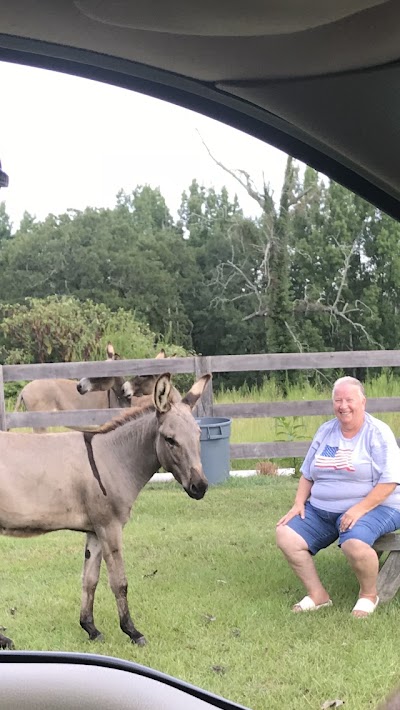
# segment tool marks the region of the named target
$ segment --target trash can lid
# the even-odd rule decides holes
[[[218,426],[230,424],[232,420],[230,418],[222,417],[195,417],[197,423],[201,426],[211,426],[215,425]]]

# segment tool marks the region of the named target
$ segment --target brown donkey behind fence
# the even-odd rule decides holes
[[[102,636],[93,619],[94,598],[103,557],[107,567],[110,585],[116,599],[121,629],[137,644],[143,645],[146,641],[142,633],[136,629],[130,615],[127,600],[127,584],[122,553],[122,530],[129,518],[132,506],[140,491],[160,466],[171,472],[190,497],[200,500],[208,489],[200,458],[200,430],[191,412],[212,375],[205,375],[196,382],[181,401],[175,401],[169,373],[156,379],[152,404],[144,397],[144,406],[130,409],[95,432],[71,432],[46,434],[39,437],[34,434],[0,432],[0,534],[18,537],[28,537],[63,529],[85,532],[87,536],[84,560],[80,624],[92,640]],[[0,648],[12,648],[12,640],[0,634]]]
[[[34,380],[25,385],[18,396],[14,411],[18,411],[23,404],[27,411],[31,412],[105,409],[125,407],[130,407],[130,401],[125,395],[122,388],[126,379],[119,377],[105,378],[97,378],[100,383],[102,379],[102,386],[98,386],[96,390],[88,393],[85,397],[81,397],[77,389],[77,381],[65,379],[42,379]],[[112,362],[121,358],[114,350],[112,343],[107,343],[107,362]],[[34,433],[45,433],[47,428],[35,428]]]

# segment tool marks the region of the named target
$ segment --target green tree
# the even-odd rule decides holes
[[[278,215],[275,214],[271,204],[267,214],[264,210],[263,220],[267,220],[271,231],[268,246],[269,251],[268,260],[268,282],[266,292],[267,340],[270,352],[291,352],[297,349],[293,337],[293,313],[289,273],[289,234],[291,226],[291,215],[290,208],[296,201],[299,188],[298,183],[298,169],[295,165],[292,158],[288,157],[286,165],[284,180],[281,196]]]
[[[12,235],[12,224],[8,215],[6,211],[6,206],[4,201],[0,203],[0,249],[4,245],[5,241],[11,239]]]
[[[189,317],[193,324],[193,342],[196,349],[212,354],[227,352],[241,352],[252,351],[250,334],[255,330],[243,322],[243,309],[239,299],[235,299],[238,274],[233,274],[232,279],[224,278],[229,267],[233,251],[240,251],[240,259],[243,255],[244,235],[250,237],[253,222],[244,218],[236,197],[231,201],[225,187],[218,194],[214,189],[206,190],[193,181],[188,195],[184,193],[180,213],[182,230],[186,236],[185,245],[186,263],[190,265],[190,277],[183,281],[182,299]]]
[[[136,312],[138,318],[148,322],[153,330],[162,334],[169,328],[171,340],[188,344],[188,332],[190,327],[177,291],[175,270],[165,267],[169,250],[178,262],[183,238],[181,232],[170,225],[170,220],[157,190],[153,200],[148,188],[133,196],[134,212],[128,199],[121,196],[115,209],[87,209],[83,212],[70,211],[60,216],[49,215],[43,222],[34,225],[26,222],[9,245],[0,255],[0,267],[4,276],[0,284],[0,301],[17,302],[26,297],[44,298],[49,295],[73,295],[82,300],[89,298],[114,310],[122,307]],[[145,208],[154,209],[157,215],[146,214]]]
[[[325,216],[326,192],[325,184],[314,169],[306,167],[303,180],[298,189],[298,197],[292,209],[289,231],[289,260],[290,286],[293,299],[294,317],[292,322],[293,336],[297,342],[299,351],[323,351],[326,347],[321,327],[321,322],[318,322],[313,311],[301,305],[311,300],[317,301],[320,295],[321,287],[325,282],[327,275],[323,258],[324,250],[324,239],[323,228]]]
[[[23,233],[28,233],[33,231],[35,227],[36,223],[36,218],[28,212],[24,211],[19,227],[18,232]]]
[[[0,305],[0,345],[2,353],[2,361],[11,364],[24,362],[28,363],[61,362],[103,359],[107,341],[111,341],[117,351],[126,359],[154,357],[159,346],[156,336],[147,325],[136,320],[131,312],[120,309],[113,313],[103,304],[97,304],[89,300],[82,302],[73,297],[60,297],[54,296],[43,299],[28,298],[23,303],[10,305],[4,304]],[[174,351],[184,355],[182,349],[172,344]]]
[[[326,342],[334,350],[349,350],[366,349],[379,345],[374,337],[376,309],[373,302],[365,303],[366,288],[369,284],[365,254],[365,236],[370,222],[374,217],[374,208],[363,200],[336,183],[330,182],[327,190],[323,224],[320,231],[323,241],[320,249],[313,249],[314,261],[319,263],[320,278],[315,274],[310,287],[314,291],[310,293],[309,302],[297,304],[302,308],[309,308],[314,314]]]
[[[117,206],[121,206],[126,207],[132,217],[132,221],[138,232],[144,240],[150,235],[158,234],[160,230],[169,229],[173,226],[173,220],[164,198],[161,194],[159,188],[153,188],[147,184],[143,186],[138,186],[129,194],[122,190],[117,194]]]
[[[386,214],[376,210],[374,214],[374,219],[368,221],[365,238],[364,270],[366,275],[367,284],[364,290],[363,299],[374,316],[374,337],[385,349],[398,349],[400,345],[400,235],[400,224]]]

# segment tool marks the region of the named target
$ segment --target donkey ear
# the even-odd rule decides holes
[[[212,376],[211,374],[207,374],[203,376],[195,383],[182,400],[183,403],[188,405],[192,410],[196,403],[203,393],[204,390],[209,381],[211,380]]]
[[[153,396],[155,405],[158,412],[163,413],[167,412],[171,408],[170,395],[172,387],[171,381],[171,377],[170,373],[166,373],[159,376],[155,383]]]
[[[166,354],[164,349],[161,349],[159,353],[155,356],[155,359],[161,359],[166,357]]]
[[[107,359],[114,359],[115,353],[114,348],[111,342],[108,342],[107,345],[106,353],[107,355]]]

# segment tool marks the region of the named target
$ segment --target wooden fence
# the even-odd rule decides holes
[[[113,375],[129,377],[138,374],[161,374],[167,370],[173,374],[192,373],[196,378],[205,373],[262,371],[343,369],[348,371],[357,368],[400,367],[400,351],[380,351],[371,351],[241,355],[231,355],[145,360],[118,360],[111,362],[95,362],[18,365],[0,365],[0,430],[23,427],[72,426],[76,427],[100,425],[115,415],[121,410],[89,410],[54,412],[6,412],[3,382],[58,378],[78,379],[89,376],[97,377]],[[331,415],[333,410],[331,400],[307,401],[292,401],[214,405],[212,383],[206,389],[195,413],[199,416],[218,416],[235,418]],[[230,444],[231,459],[266,458],[270,459],[305,455],[310,442],[293,441],[289,442],[269,442]],[[400,397],[368,399],[367,408],[370,413],[400,412]]]

